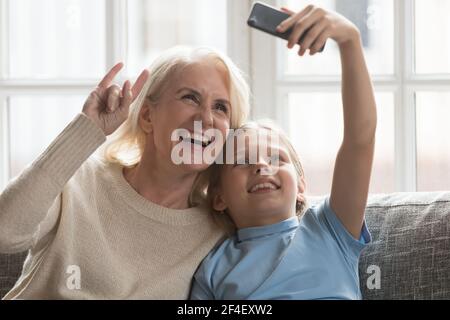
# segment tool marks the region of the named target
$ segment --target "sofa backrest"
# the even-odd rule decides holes
[[[398,193],[382,195],[377,195],[370,197],[366,211],[366,223],[372,235],[372,243],[363,252],[359,265],[361,289],[364,299],[450,299],[450,192],[430,192],[428,193]],[[378,271],[380,275],[379,286],[376,280]]]
[[[366,223],[372,235],[373,242],[362,252],[359,268],[361,289],[364,299],[450,299],[450,192],[431,192],[429,193],[398,193],[373,195],[369,197],[366,213]],[[14,284],[20,274],[26,253],[9,255],[0,255],[0,297],[4,296]],[[312,204],[322,198],[316,198],[309,202]]]
[[[16,254],[0,254],[0,297],[3,297],[13,286],[21,273],[23,264],[26,256],[26,252]]]

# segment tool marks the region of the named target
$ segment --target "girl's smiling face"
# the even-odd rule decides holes
[[[239,146],[239,143],[235,143],[234,154],[235,164],[224,164],[220,170],[220,181],[216,189],[213,199],[213,208],[218,211],[227,211],[237,228],[251,227],[272,224],[296,215],[296,201],[304,191],[304,178],[299,179],[287,147],[278,139],[267,139],[267,152],[259,152],[258,137],[265,130],[259,129],[246,130],[245,146]],[[250,155],[251,150],[257,150],[254,160]],[[235,141],[240,137],[236,134]]]

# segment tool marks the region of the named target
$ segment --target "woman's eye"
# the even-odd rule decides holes
[[[196,96],[189,94],[187,95],[185,95],[181,98],[185,99],[190,100],[196,103],[198,103],[198,100]]]
[[[229,112],[228,111],[228,107],[225,104],[219,103],[217,104],[216,105],[216,109],[217,109],[225,113]]]

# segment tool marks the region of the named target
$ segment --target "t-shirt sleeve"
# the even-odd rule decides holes
[[[214,300],[214,295],[212,290],[211,285],[210,277],[208,276],[209,272],[207,272],[208,268],[208,257],[203,260],[203,261],[197,270],[193,278],[189,299],[192,300]]]
[[[328,197],[313,210],[313,211],[317,216],[319,223],[329,232],[340,248],[345,256],[353,260],[358,259],[362,251],[372,240],[371,235],[366,225],[366,221],[364,220],[359,241],[355,239],[348,231],[339,219],[331,207],[329,197]]]
[[[192,300],[214,300],[214,297],[211,290],[202,275],[197,272],[194,276],[194,278],[192,281],[191,294],[190,292],[189,299]]]

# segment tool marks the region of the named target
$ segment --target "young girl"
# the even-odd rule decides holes
[[[294,28],[287,46],[291,49],[304,32],[309,29],[307,36],[301,44],[300,56],[308,49],[312,55],[323,46],[327,38],[333,38],[339,45],[342,64],[342,86],[344,121],[344,138],[336,159],[331,194],[323,202],[305,211],[305,180],[299,159],[286,137],[280,134],[279,144],[271,139],[267,145],[271,152],[279,155],[275,165],[270,158],[258,154],[256,163],[250,162],[249,151],[259,147],[257,135],[274,129],[267,127],[244,127],[244,132],[248,137],[243,150],[233,149],[238,160],[233,164],[215,165],[207,195],[214,210],[228,215],[237,230],[234,235],[215,248],[204,260],[195,274],[191,294],[191,299],[361,299],[358,276],[358,262],[361,250],[372,240],[364,222],[364,213],[367,199],[374,149],[376,125],[376,109],[372,87],[364,59],[359,33],[356,27],[340,15],[310,6],[296,14],[284,8],[291,16],[280,25],[279,32]],[[238,133],[232,139],[240,138]]]

